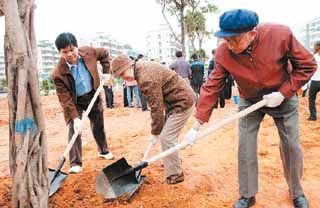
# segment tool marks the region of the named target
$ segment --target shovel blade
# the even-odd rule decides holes
[[[122,173],[127,171],[132,168],[127,162],[125,158],[121,158],[121,159],[106,167],[101,171],[97,174],[96,181],[96,191],[104,196],[104,198],[111,201],[116,199],[121,198],[127,201],[129,201],[134,194],[140,187],[144,183],[145,177],[140,175],[135,172],[131,172],[128,174],[118,177]]]
[[[55,193],[57,192],[61,185],[68,175],[66,173],[59,171],[57,174],[55,169],[49,169],[49,176],[50,186],[49,197],[50,197]]]

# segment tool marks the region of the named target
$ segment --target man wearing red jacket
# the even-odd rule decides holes
[[[308,208],[308,202],[305,196],[300,182],[303,168],[303,156],[299,137],[298,98],[296,94],[297,90],[307,82],[316,70],[316,64],[312,56],[296,39],[288,27],[277,24],[258,24],[259,20],[257,13],[243,9],[238,9],[225,12],[220,16],[219,29],[214,35],[225,40],[217,49],[215,55],[215,70],[209,75],[208,80],[202,87],[196,113],[197,122],[185,137],[191,141],[196,139],[198,130],[201,124],[209,120],[213,107],[217,100],[220,92],[224,89],[226,75],[231,74],[237,82],[240,96],[239,107],[239,112],[264,98],[267,102],[266,106],[240,119],[238,123],[238,135],[239,139],[238,154],[238,168],[239,190],[241,197],[235,204],[234,208],[246,208],[255,205],[255,195],[258,191],[257,137],[260,124],[266,114],[272,116],[276,124],[280,138],[280,150],[284,173],[295,208]]]

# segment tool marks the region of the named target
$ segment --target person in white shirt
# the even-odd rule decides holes
[[[320,40],[314,43],[314,57],[317,63],[317,69],[311,79],[309,93],[308,99],[309,103],[309,109],[310,115],[308,119],[306,120],[312,121],[316,121],[317,119],[316,99],[317,94],[320,90]]]

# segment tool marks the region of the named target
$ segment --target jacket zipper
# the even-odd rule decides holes
[[[258,82],[261,88],[263,88],[262,83],[261,85],[261,80],[259,74],[256,63],[253,56],[252,57],[252,53],[251,51],[247,51],[247,54],[248,52],[250,62],[253,64],[256,74]]]

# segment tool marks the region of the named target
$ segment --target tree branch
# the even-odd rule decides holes
[[[174,31],[172,27],[165,14],[166,2],[167,1],[164,1],[162,9],[162,14],[164,18],[172,33],[176,41],[177,42],[181,45],[180,41],[178,37]]]
[[[4,16],[4,0],[0,0],[0,17],[3,16]]]

